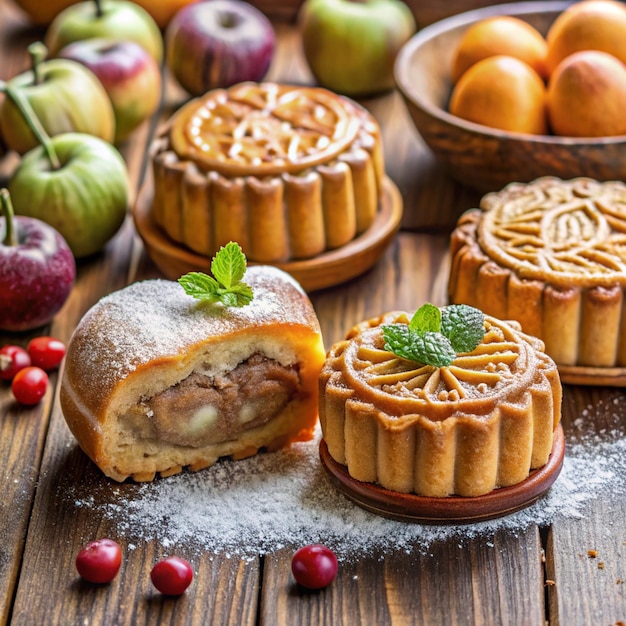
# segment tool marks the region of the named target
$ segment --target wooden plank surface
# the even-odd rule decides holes
[[[548,587],[551,624],[562,626],[573,624],[601,624],[620,626],[626,622],[626,502],[623,495],[607,493],[589,506],[583,522],[567,519],[550,528],[546,549],[546,564],[547,578],[555,583]],[[607,444],[618,438],[623,438],[626,431],[626,407],[623,389],[587,388],[568,386],[564,398],[564,425],[572,443],[590,441],[596,444],[591,453],[601,459]],[[619,467],[607,462],[605,471],[609,472],[626,468],[626,454],[619,459]]]
[[[265,560],[263,585],[264,589],[261,617],[262,624],[391,624],[434,626],[438,624],[454,624],[470,626],[476,624],[525,624],[531,626],[545,625],[543,578],[540,563],[541,546],[537,530],[533,529],[514,539],[509,535],[499,535],[493,540],[480,540],[467,545],[459,545],[454,542],[442,542],[432,546],[428,553],[383,555],[374,553],[342,565],[339,576],[323,596],[300,590],[287,575],[292,551],[285,550]]]
[[[118,485],[104,479],[76,445],[65,424],[57,398],[55,373],[44,401],[31,409],[17,406],[6,384],[0,385],[0,458],[4,488],[0,508],[0,624],[213,624],[428,625],[444,624],[613,625],[626,622],[625,493],[594,500],[592,509],[577,519],[562,519],[546,528],[536,524],[489,533],[444,534],[425,548],[409,552],[402,548],[349,555],[341,561],[338,579],[322,593],[303,592],[294,582],[289,567],[294,544],[248,558],[204,549],[192,542],[176,546],[177,554],[194,561],[194,585],[178,601],[162,597],[149,584],[149,569],[172,548],[158,537],[130,542],[124,507],[139,495],[137,485]],[[425,301],[445,304],[449,234],[461,212],[477,204],[478,194],[453,182],[434,160],[415,131],[398,92],[361,101],[381,122],[388,173],[398,186],[404,199],[403,229],[374,268],[351,282],[311,294],[327,346],[343,337],[353,324],[391,309],[413,310]],[[133,281],[161,275],[145,253],[130,219],[102,253],[79,263],[77,284],[65,307],[48,328],[23,334],[0,333],[0,342],[25,345],[32,336],[45,332],[66,341],[83,313],[102,296]],[[626,400],[621,389],[565,387],[563,419],[569,449],[579,441],[609,442],[626,431]],[[121,539],[126,557],[118,577],[108,586],[91,586],[79,580],[73,567],[74,558],[84,543],[101,535]],[[31,28],[8,0],[0,0],[0,79],[7,79],[27,66],[26,45],[43,34]],[[146,172],[146,150],[155,127],[187,98],[168,78],[163,109],[154,121],[145,123],[121,148],[131,175],[133,193],[137,193]],[[297,30],[289,24],[277,24],[279,46],[268,79],[303,84],[312,80],[301,54]],[[17,161],[14,154],[0,160],[0,182],[6,182]],[[118,502],[119,516],[103,516],[99,504]],[[91,495],[91,506],[76,506],[77,491]]]

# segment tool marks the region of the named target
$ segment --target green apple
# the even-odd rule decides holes
[[[350,96],[366,96],[389,90],[394,87],[394,61],[399,50],[415,32],[416,26],[413,14],[405,3],[399,0],[305,0],[300,9],[298,18],[305,58],[317,82],[328,89]]]
[[[11,177],[8,187],[16,214],[39,219],[54,227],[65,239],[75,257],[84,257],[99,251],[115,234],[122,224],[127,214],[129,191],[129,178],[124,160],[114,146],[96,137],[82,133],[64,133],[51,138],[44,129],[28,100],[20,90],[7,84],[6,94],[14,103],[40,144],[24,155]]]
[[[75,41],[94,38],[106,38],[120,41],[127,40],[134,41],[147,50],[159,64],[163,59],[163,38],[160,30],[155,21],[147,11],[133,2],[126,0],[86,0],[69,6],[56,16],[48,28],[44,40],[50,52],[54,57],[62,48]]]
[[[2,91],[8,86],[22,94],[29,103],[47,134],[52,136],[68,132],[78,132],[90,134],[109,142],[113,141],[115,133],[115,118],[113,108],[107,92],[94,74],[79,63],[71,60],[54,59],[44,62],[45,48],[39,43],[29,46],[34,68],[16,76],[5,84],[0,84]],[[12,98],[6,96],[0,105],[0,123],[1,133],[7,146],[22,154],[40,144]]]
[[[80,133],[67,133],[50,138],[48,148],[52,148],[57,158],[57,163],[53,164],[45,147],[39,146],[25,154],[9,181],[8,187],[16,214],[37,218],[54,227],[65,239],[75,257],[86,257],[102,249],[121,227],[127,213],[129,192],[129,182],[125,162],[114,146],[96,137]]]

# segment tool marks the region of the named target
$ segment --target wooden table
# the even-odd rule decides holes
[[[251,559],[226,558],[223,554],[193,554],[194,584],[180,600],[165,599],[151,589],[148,572],[164,550],[157,540],[137,544],[113,584],[98,589],[79,581],[72,561],[85,542],[104,536],[117,536],[116,522],[75,506],[63,491],[70,484],[92,485],[96,493],[120,487],[106,480],[77,447],[64,422],[56,391],[59,374],[53,374],[46,398],[33,409],[17,406],[6,383],[0,386],[0,460],[3,493],[0,508],[0,622],[24,625],[51,624],[376,624],[409,624],[614,625],[626,622],[626,498],[599,499],[581,520],[565,519],[544,528],[533,525],[520,532],[502,531],[493,538],[478,536],[469,541],[445,540],[434,543],[426,553],[389,552],[381,558],[373,554],[342,562],[337,580],[322,593],[304,593],[293,583],[289,568],[294,545]],[[397,183],[404,200],[403,228],[377,265],[365,275],[345,284],[311,294],[328,347],[355,323],[390,309],[413,310],[426,301],[444,305],[449,235],[458,215],[478,201],[476,193],[454,183],[437,165],[414,130],[398,92],[362,101],[382,124],[388,175]],[[46,332],[67,342],[79,318],[98,298],[133,281],[160,275],[146,255],[130,218],[102,254],[79,263],[77,282],[70,299],[48,328],[25,334],[0,334],[0,343],[24,344],[33,336]],[[568,446],[580,437],[617,429],[623,436],[626,420],[621,389],[565,387],[563,420]],[[27,67],[26,45],[43,34],[29,27],[22,15],[6,0],[0,3],[0,78],[7,79]],[[276,24],[280,45],[268,79],[307,84],[312,80],[300,53],[297,31],[292,26]],[[140,188],[146,169],[146,150],[158,119],[144,125],[120,148],[128,164],[134,193]],[[161,119],[166,118],[186,97],[168,81]],[[0,178],[6,179],[18,160],[11,153],[0,162]],[[588,549],[597,551],[597,559],[589,558]]]

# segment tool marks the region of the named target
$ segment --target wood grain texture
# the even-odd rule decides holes
[[[546,549],[546,575],[554,583],[548,587],[550,624],[556,626],[592,624],[618,625],[626,620],[626,503],[623,498],[609,497],[600,498],[584,511],[584,517],[579,520],[564,520],[550,528]],[[626,429],[626,409],[623,390],[598,387],[586,389],[574,386],[566,386],[564,392],[564,424],[572,442],[609,442]],[[624,462],[620,467],[606,469],[624,472]]]
[[[495,537],[468,542],[461,536],[455,541],[438,542],[426,550],[408,554],[403,552],[360,555],[358,559],[340,562],[338,576],[330,587],[320,591],[309,591],[297,586],[290,572],[292,550],[286,549],[265,558],[262,586],[263,597],[259,623],[266,625],[314,624],[333,626],[349,626],[391,624],[403,626],[478,625],[524,624],[530,626],[544,626],[544,586],[541,562],[541,546],[538,530],[532,529],[513,537],[499,532]]]

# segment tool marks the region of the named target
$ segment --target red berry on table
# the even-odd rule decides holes
[[[89,542],[79,553],[76,558],[75,564],[78,572],[81,577],[89,582],[96,583],[108,583],[115,577],[119,570],[122,558],[122,553],[119,544],[110,539],[105,538]]]
[[[191,565],[185,560],[179,557],[172,556],[159,561],[152,569],[150,574],[151,580],[156,589],[163,594],[168,595],[177,596],[183,594],[191,583],[193,578],[193,571]]]
[[[7,380],[12,380],[16,373],[20,370],[31,365],[31,359],[27,351],[19,346],[11,345],[7,345],[0,348],[0,379]]]
[[[336,556],[332,550],[325,546],[320,544],[313,544],[299,548],[293,556],[291,565],[293,576],[298,584],[309,589],[321,589],[329,585],[335,579],[338,569],[338,561]]]
[[[43,369],[34,366],[30,366],[19,370],[12,380],[11,387],[14,397],[20,404],[29,405],[34,405],[40,402],[46,392],[48,383],[48,375]]]
[[[47,371],[55,369],[59,366],[66,352],[65,344],[59,340],[48,336],[43,336],[32,339],[26,348],[31,359],[32,365],[37,366]]]

